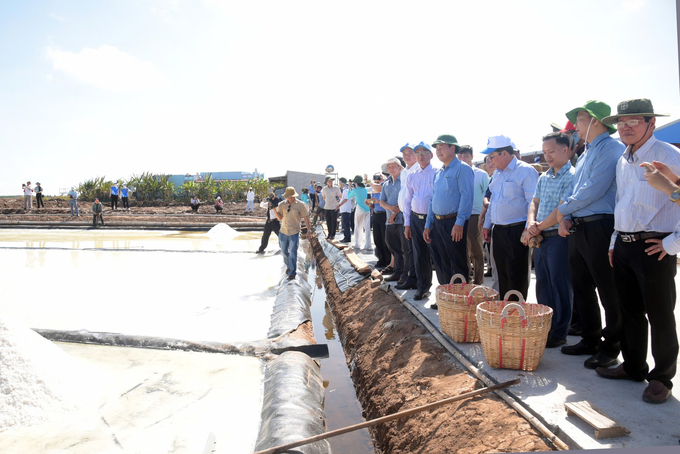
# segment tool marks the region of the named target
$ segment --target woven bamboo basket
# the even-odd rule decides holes
[[[539,304],[527,304],[519,292],[512,290],[507,293],[503,301],[487,301],[478,305],[476,311],[476,319],[485,356],[489,365],[495,368],[516,369],[527,371],[535,371],[544,352],[548,335],[551,325],[553,311],[550,307]],[[513,294],[519,296],[519,303],[508,302],[508,297]]]
[[[442,330],[456,342],[480,342],[475,315],[477,305],[485,301],[497,300],[499,295],[496,291],[488,287],[467,284],[463,275],[457,274],[451,278],[450,284],[439,285],[436,290],[436,299]],[[462,280],[460,284],[453,283],[458,279]]]

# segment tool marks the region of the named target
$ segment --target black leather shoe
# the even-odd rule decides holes
[[[400,277],[398,275],[394,274],[393,274],[383,279],[387,282],[392,282],[399,281]]]
[[[584,367],[591,369],[596,369],[599,367],[607,368],[614,365],[618,364],[617,358],[613,358],[606,355],[600,352],[599,352],[587,359],[584,363]]]
[[[418,301],[430,295],[430,292],[428,291],[423,291],[419,290],[415,293],[414,298],[414,300]]]
[[[574,345],[565,346],[561,348],[561,353],[568,355],[595,355],[597,352],[597,347],[586,343],[582,340]]]
[[[431,309],[436,309],[434,310],[438,309],[438,305],[435,303],[432,304],[428,307]]]
[[[398,285],[394,287],[401,290],[406,289],[404,290],[413,289],[417,289],[417,282],[410,282],[407,280],[406,282],[398,284]]]
[[[548,337],[546,344],[546,348],[555,348],[562,345],[566,344],[566,339],[557,339],[550,337]]]

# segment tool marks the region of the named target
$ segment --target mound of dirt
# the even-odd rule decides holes
[[[326,289],[326,293],[343,346],[348,366],[367,420],[398,412],[474,390],[476,386],[476,379],[459,369],[451,356],[407,309],[403,307],[394,295],[372,286],[368,279],[343,294],[335,284],[333,272],[318,243],[314,240],[314,250]],[[384,453],[452,453],[471,454],[497,452],[547,451],[552,450],[535,429],[504,402],[493,394],[486,394],[373,427],[372,432],[375,448]]]

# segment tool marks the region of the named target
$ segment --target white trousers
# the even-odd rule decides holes
[[[364,249],[372,249],[372,245],[370,223],[370,211],[363,211],[359,206],[355,211],[355,238],[354,249],[360,249],[360,239],[363,233],[365,240],[365,245]]]

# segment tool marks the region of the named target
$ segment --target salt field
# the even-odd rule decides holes
[[[93,332],[235,344],[267,340],[272,322],[272,314],[284,266],[274,238],[266,255],[255,255],[262,232],[238,232],[220,224],[210,232],[0,230],[0,286],[4,289],[0,303],[0,322],[7,321],[6,345],[0,342],[0,384],[18,416],[0,426],[0,453],[46,452],[89,453],[125,452],[138,453],[249,453],[255,450],[264,415],[263,404],[268,361],[258,357],[185,351],[50,342],[30,329]],[[312,292],[306,281],[287,283],[299,292]],[[323,416],[323,387],[316,405],[314,396],[308,399]],[[17,336],[36,346],[29,349],[8,341]],[[35,383],[51,382],[35,393]],[[303,268],[299,279],[307,279]]]

